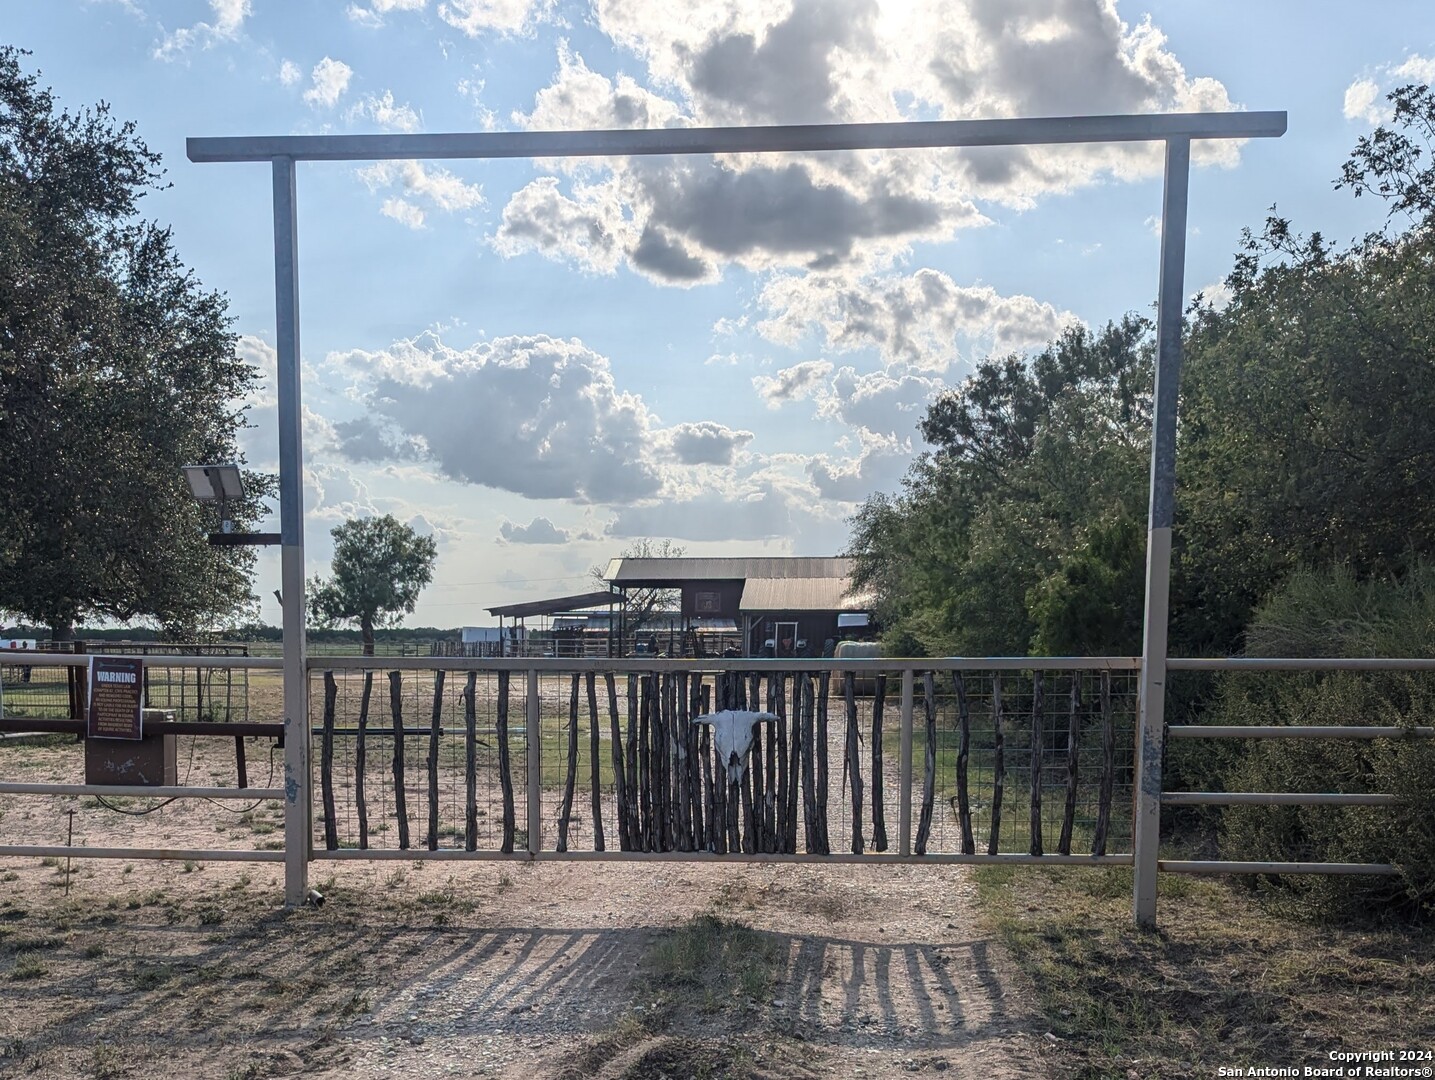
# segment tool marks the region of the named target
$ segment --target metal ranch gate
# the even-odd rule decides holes
[[[284,649],[282,658],[185,658],[189,668],[282,669],[283,724],[259,726],[285,738],[282,788],[150,788],[145,794],[284,801],[282,851],[103,849],[0,845],[0,855],[284,861],[286,904],[304,903],[311,862],[328,859],[684,859],[1128,864],[1134,867],[1133,912],[1139,926],[1155,926],[1157,872],[1396,873],[1386,864],[1249,863],[1159,860],[1161,805],[1256,803],[1381,805],[1392,800],[1383,794],[1164,792],[1161,760],[1167,738],[1372,738],[1433,733],[1364,727],[1166,728],[1164,696],[1169,671],[1254,669],[1435,670],[1435,660],[1199,660],[1167,657],[1167,635],[1190,151],[1192,140],[1278,138],[1287,128],[1283,111],[733,128],[190,139],[192,162],[270,162],[273,193]],[[308,657],[306,653],[296,177],[298,161],[783,153],[1155,141],[1165,150],[1144,624],[1141,657],[833,661],[515,660]],[[693,719],[732,707],[771,713],[729,773],[713,726]],[[0,783],[0,794],[135,794],[85,785]],[[29,654],[33,667],[75,665],[71,655]],[[315,821],[315,743],[319,746],[320,821]],[[235,736],[234,725],[210,725],[215,735]]]

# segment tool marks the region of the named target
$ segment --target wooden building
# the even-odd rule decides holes
[[[844,637],[854,636],[854,629],[840,623],[865,624],[870,600],[852,593],[850,577],[853,560],[839,557],[673,557],[669,558],[622,558],[611,560],[603,576],[623,597],[633,590],[671,590],[677,594],[686,653],[702,653],[704,641],[719,633],[734,632],[741,643],[737,650],[742,656],[820,656]]]

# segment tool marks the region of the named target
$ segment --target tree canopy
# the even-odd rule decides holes
[[[1340,566],[1361,577],[1398,575],[1418,556],[1435,554],[1435,448],[1427,433],[1435,395],[1435,169],[1428,165],[1435,126],[1435,98],[1426,87],[1405,87],[1391,95],[1396,124],[1359,141],[1336,185],[1389,200],[1389,226],[1340,248],[1316,233],[1303,237],[1274,212],[1259,232],[1244,235],[1227,283],[1229,302],[1222,308],[1201,300],[1188,311],[1180,409],[1172,619],[1172,648],[1226,652],[1236,649],[1256,607],[1298,569]],[[1075,327],[1036,355],[986,359],[960,387],[932,401],[920,430],[931,448],[914,463],[898,496],[873,495],[856,514],[852,546],[859,583],[875,588],[895,648],[929,653],[1136,653],[1140,643],[1154,341],[1147,321],[1129,316],[1098,331]]]
[[[310,581],[309,614],[322,626],[345,622],[357,624],[361,631],[364,655],[374,655],[374,628],[413,611],[422,588],[432,581],[437,551],[434,538],[422,536],[390,515],[349,520],[331,530],[335,545],[331,579],[314,578]]]
[[[208,546],[211,511],[194,504],[180,475],[183,464],[242,461],[235,436],[244,423],[243,399],[258,373],[236,356],[225,298],[203,288],[175,253],[168,229],[136,217],[140,198],[162,181],[160,162],[128,124],[115,121],[104,103],[76,112],[60,110],[51,93],[22,70],[19,50],[0,46],[0,493],[0,607],[52,628],[55,638],[66,638],[80,617],[153,618],[173,633],[189,633],[249,601],[253,552]],[[249,474],[250,497],[230,510],[242,529],[256,520],[269,483]]]

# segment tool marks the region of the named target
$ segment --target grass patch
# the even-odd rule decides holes
[[[1281,919],[1218,880],[1162,875],[1159,905],[1160,933],[1143,933],[1133,927],[1130,868],[1042,868],[987,865],[975,872],[983,917],[1031,982],[1049,1031],[1063,1041],[1074,1077],[1140,1076],[1189,1077],[1214,1075],[1221,1065],[1250,1062],[1295,1066],[1328,1064],[1328,1051],[1343,1046],[1396,1046],[1415,1033],[1435,1031],[1435,934],[1428,930],[1367,930],[1311,926]]]
[[[48,974],[49,969],[44,956],[34,951],[27,951],[19,954],[11,974],[12,979],[19,981],[40,978]]]
[[[709,1014],[751,1002],[762,1004],[770,1000],[773,984],[785,959],[780,943],[771,936],[706,913],[695,917],[679,928],[666,933],[649,950],[642,963],[662,1003]]]

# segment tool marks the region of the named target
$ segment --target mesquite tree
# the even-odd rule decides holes
[[[335,543],[331,577],[327,582],[317,577],[310,581],[309,613],[321,626],[344,622],[357,623],[361,630],[364,655],[374,655],[374,628],[413,611],[421,589],[432,581],[437,544],[432,537],[421,536],[391,515],[349,520],[330,531]]]
[[[21,68],[22,52],[0,46],[0,607],[50,628],[56,640],[69,638],[78,619],[91,614],[121,621],[152,617],[173,634],[191,633],[249,600],[253,551],[207,545],[214,512],[193,502],[179,471],[184,464],[242,461],[235,435],[244,425],[244,397],[259,375],[236,355],[224,296],[204,289],[177,257],[167,228],[137,217],[138,200],[161,183],[160,158],[141,141],[132,123],[117,122],[103,103],[77,112],[61,111],[52,94]],[[242,529],[256,520],[270,482],[252,474],[245,478],[252,497],[229,510]]]

